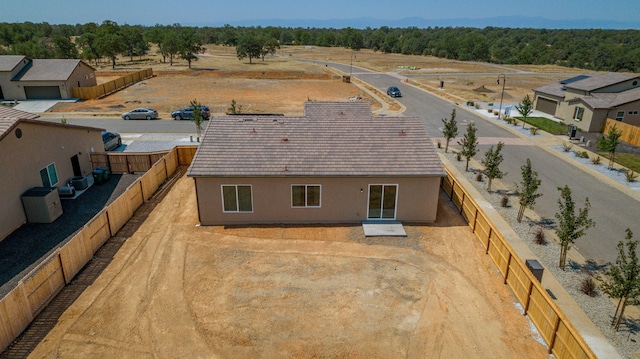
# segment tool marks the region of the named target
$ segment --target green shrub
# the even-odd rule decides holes
[[[468,106],[472,106],[476,105],[474,103],[474,101],[470,101],[470,100],[466,102],[466,105]]]
[[[591,160],[594,165],[599,165],[601,161],[601,157],[596,155],[592,160]]]
[[[577,150],[573,152],[576,157],[583,158],[589,158],[589,155],[587,151],[581,151]]]
[[[476,181],[481,182],[482,182],[483,178],[483,177],[482,173],[478,173],[476,176]]]
[[[457,153],[456,154],[456,159],[458,162],[462,160],[462,156],[460,152],[459,152]]]
[[[503,196],[501,199],[501,206],[504,207],[508,207],[509,203],[509,198],[507,196]]]
[[[493,106],[493,102],[490,102],[486,104],[489,106]]]

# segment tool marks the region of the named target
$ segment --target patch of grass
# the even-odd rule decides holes
[[[616,153],[615,158],[615,162],[622,166],[623,166],[635,172],[640,172],[640,156],[638,155],[623,153]],[[599,155],[605,158],[609,158],[609,154],[606,152],[598,152]]]
[[[536,127],[546,132],[553,134],[562,134],[567,132],[567,127],[564,123],[559,123],[544,117],[528,117],[526,122],[531,125]],[[516,117],[520,120],[524,119],[521,117]]]

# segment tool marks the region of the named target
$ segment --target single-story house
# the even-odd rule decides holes
[[[187,175],[194,179],[198,205],[199,221],[203,225],[335,223],[358,223],[369,220],[393,220],[411,223],[430,223],[435,222],[441,178],[446,176],[442,164],[420,118],[373,116],[368,103],[337,102],[306,102],[302,117],[243,115],[215,117],[210,120]]]
[[[562,120],[569,125],[574,125],[587,132],[602,132],[606,119],[611,118],[631,125],[640,126],[640,76],[634,74],[614,73],[605,73],[601,74],[587,74],[577,76],[554,83],[542,86],[534,89],[534,109],[550,114]]]
[[[74,177],[93,175],[90,153],[94,151],[103,152],[104,148],[101,133],[102,129],[97,128],[42,121],[35,119],[39,116],[30,113],[16,110],[5,106],[0,106],[0,177],[0,225],[0,240],[5,238],[16,229],[28,221],[21,197],[23,193],[35,187],[60,187],[67,184],[68,180]]]
[[[0,100],[56,99],[72,99],[72,87],[89,87],[97,85],[95,69],[81,60],[75,59],[32,59],[19,55],[0,56]]]

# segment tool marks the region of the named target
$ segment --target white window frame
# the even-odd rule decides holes
[[[322,200],[322,186],[319,184],[292,184],[291,187],[291,208],[321,208]],[[307,192],[308,187],[318,187],[319,191],[318,205],[314,206],[308,205],[307,200],[308,199],[307,195],[308,191]],[[293,189],[295,187],[304,187],[304,205],[300,206],[294,206]]]
[[[625,112],[626,111],[616,111],[615,121],[620,121],[622,122],[624,118]]]
[[[221,201],[222,209],[223,213],[253,213],[253,192],[252,185],[248,184],[224,184],[220,186],[221,190]],[[239,209],[238,187],[249,187],[250,191],[251,201],[251,209],[248,211]],[[234,187],[235,192],[236,210],[225,210],[225,197],[224,188],[226,187]]]
[[[52,187],[56,186],[59,182],[59,177],[57,173],[57,169],[55,163],[55,162],[50,163],[50,164],[43,168],[39,171],[42,180],[42,171],[46,172],[49,185],[48,187]],[[52,172],[55,177],[55,183],[52,179]],[[45,183],[43,181],[43,187],[47,187]]]
[[[584,108],[579,106],[576,106],[574,112],[574,114],[573,119],[577,121],[582,121],[584,114]]]

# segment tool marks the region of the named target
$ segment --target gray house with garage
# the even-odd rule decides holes
[[[0,100],[8,101],[36,99],[72,99],[72,87],[89,87],[97,85],[95,69],[81,60],[75,59],[32,59],[19,55],[0,56]]]
[[[588,132],[602,132],[607,118],[640,127],[640,76],[635,74],[615,73],[608,73],[584,74],[539,87],[534,89],[534,109],[550,114],[562,120],[568,125],[574,125]]]
[[[359,223],[363,221],[402,221],[408,223],[430,223],[435,221],[438,203],[440,182],[445,173],[442,163],[420,118],[373,116],[369,103],[333,102],[306,102],[302,117],[243,115],[215,117],[210,120],[188,173],[194,179],[200,223],[204,225],[337,223]]]

